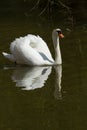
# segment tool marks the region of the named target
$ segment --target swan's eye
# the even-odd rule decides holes
[[[61,30],[57,30],[57,33],[60,34],[63,32]]]

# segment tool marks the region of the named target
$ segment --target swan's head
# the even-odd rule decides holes
[[[58,29],[54,29],[52,33],[54,35],[57,37],[62,38],[64,38],[64,34],[63,36],[61,29],[57,28]]]
[[[53,43],[56,44],[59,42],[59,38],[64,38],[64,34],[63,36],[61,29],[57,28],[58,29],[54,29],[52,33],[52,35]]]
[[[64,34],[63,36],[61,29],[57,28],[59,29],[55,29],[55,30],[60,38],[64,38]]]

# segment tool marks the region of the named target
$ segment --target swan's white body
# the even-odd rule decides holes
[[[5,52],[3,52],[3,55],[10,60],[17,63],[18,64],[36,65],[49,65],[60,64],[62,63],[60,49],[59,44],[59,40],[58,33],[57,34],[56,30],[58,31],[58,29],[55,30],[53,31],[52,36],[54,45],[55,53],[55,62],[53,59],[49,49],[47,45],[41,37],[33,35],[30,34],[24,37],[16,38],[15,41],[12,42],[10,46],[10,48],[11,54],[9,54]]]

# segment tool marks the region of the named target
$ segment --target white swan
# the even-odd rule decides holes
[[[53,59],[49,49],[47,45],[41,37],[33,35],[30,34],[24,37],[16,38],[16,40],[11,43],[10,48],[11,54],[5,53],[7,52],[2,52],[3,55],[10,60],[17,63],[18,64],[36,65],[49,65],[62,64],[61,54],[60,50],[59,41],[59,37],[63,38],[64,36],[61,31],[61,29],[54,29],[52,33],[52,37],[54,46],[55,54],[55,62]]]

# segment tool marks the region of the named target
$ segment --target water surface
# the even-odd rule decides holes
[[[35,19],[26,19],[21,18],[19,19],[2,19],[0,23],[0,129],[5,130],[23,130],[27,129],[34,130],[36,129],[39,130],[87,130],[87,123],[86,119],[87,115],[87,59],[87,27],[79,27],[71,29],[67,26],[64,27],[55,23],[50,23],[47,21]],[[2,56],[1,51],[5,51],[9,52],[9,48],[10,42],[14,40],[17,37],[24,36],[29,33],[38,34],[47,42],[50,49],[54,56],[54,52],[52,44],[51,36],[51,32],[53,28],[57,28],[55,26],[62,27],[65,37],[64,39],[60,39],[60,43],[61,51],[63,62],[62,66],[57,66],[53,67],[49,66],[44,67],[40,67],[16,66]]]

